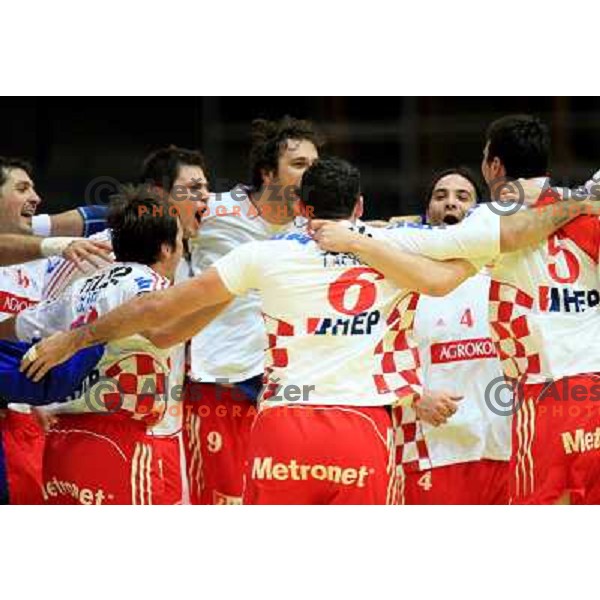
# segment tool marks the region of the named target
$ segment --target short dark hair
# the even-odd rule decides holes
[[[360,195],[360,174],[359,170],[346,161],[335,157],[327,157],[315,161],[303,174],[300,192],[300,197],[308,209],[308,216],[325,219],[342,219],[350,217]]]
[[[483,191],[478,179],[472,170],[463,166],[457,166],[459,167],[450,168],[439,171],[435,173],[428,186],[424,198],[424,208],[423,212],[426,212],[429,207],[434,189],[440,180],[449,175],[458,175],[464,178],[471,183],[475,190],[476,202],[479,202],[483,196]]]
[[[117,260],[123,262],[134,262],[146,265],[151,265],[157,262],[160,256],[162,244],[166,244],[175,249],[178,231],[178,216],[169,203],[152,194],[143,186],[124,189],[111,205],[108,216],[108,225],[111,229],[112,245]]]
[[[145,184],[150,183],[170,192],[178,175],[180,167],[188,165],[200,167],[207,177],[206,163],[203,156],[199,151],[182,148],[172,145],[167,147],[156,150],[146,157],[143,163],[140,182]]]
[[[324,138],[310,121],[296,119],[288,115],[277,121],[270,121],[263,119],[257,119],[252,122],[252,142],[250,152],[251,180],[254,188],[259,189],[263,182],[262,170],[277,171],[279,157],[283,150],[288,139],[301,140],[307,140],[313,143],[318,150],[324,145]]]
[[[486,139],[488,145],[488,162],[492,161],[495,157],[499,158],[505,168],[507,177],[514,178],[529,178],[543,176],[547,174],[550,150],[550,133],[547,125],[538,118],[530,115],[508,115],[491,123],[487,130]]]
[[[4,157],[0,156],[0,187],[2,187],[6,182],[8,178],[8,171],[15,169],[22,169],[32,178],[33,171],[32,166],[26,161],[19,158],[9,157]]]

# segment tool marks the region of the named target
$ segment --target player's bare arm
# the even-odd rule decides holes
[[[82,216],[78,210],[74,209],[50,216],[51,225],[52,236],[82,236],[84,231],[84,221]]]
[[[0,238],[0,266],[7,266],[52,256],[61,256],[77,265],[81,270],[85,270],[84,263],[88,263],[97,267],[101,266],[107,262],[111,262],[110,253],[110,245],[102,242],[96,242],[83,239],[63,237],[49,238],[43,238],[29,235],[3,234]]]
[[[323,249],[335,252],[347,251],[359,257],[361,261],[378,270],[400,287],[417,291],[432,296],[441,296],[445,295],[476,273],[476,268],[468,261],[459,259],[444,261],[438,261],[421,256],[400,251],[392,246],[350,230],[344,223],[314,220],[312,224],[315,239]]]
[[[182,317],[178,315],[176,319],[169,321],[160,327],[144,332],[144,336],[151,340],[153,344],[159,348],[168,348],[174,346],[191,338],[211,323],[229,304],[229,301],[224,303],[203,308],[189,315]]]
[[[158,323],[165,320],[165,315],[177,315],[182,319],[207,307],[229,302],[233,297],[224,285],[216,269],[212,268],[201,275],[166,290],[150,293],[125,303],[92,323],[69,332],[58,334],[40,342],[25,357],[20,369],[35,381],[39,381],[52,367],[65,361],[80,349],[100,343],[104,343],[139,333],[150,336]]]
[[[35,260],[43,257],[41,246],[42,238],[27,235],[11,234],[2,234],[0,237],[0,266],[7,266]]]
[[[553,233],[577,217],[585,215],[600,216],[600,202],[593,197],[583,200],[567,200],[501,217],[500,222],[500,248],[502,253],[517,251],[539,243],[546,239]]]

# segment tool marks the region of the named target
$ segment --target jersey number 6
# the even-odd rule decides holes
[[[376,285],[371,278],[373,277],[377,280],[382,279],[383,275],[374,269],[365,267],[357,267],[347,270],[331,284],[328,291],[328,299],[333,308],[339,312],[348,315],[356,315],[365,311],[372,307],[376,299],[377,289]],[[346,306],[346,300],[353,289],[356,297],[352,307]]]

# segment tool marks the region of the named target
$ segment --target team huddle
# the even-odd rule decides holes
[[[0,158],[0,326],[0,502],[20,504],[534,504],[600,503],[600,207],[593,178],[576,191],[548,186],[550,139],[547,126],[534,116],[518,115],[495,120],[487,130],[482,162],[485,193],[469,169],[451,168],[434,175],[425,199],[422,217],[365,222],[359,170],[341,158],[322,155],[324,139],[311,122],[290,118],[253,122],[250,184],[212,195],[202,153],[172,146],[152,153],[142,164],[139,185],[123,188],[109,206],[87,206],[53,216],[35,214],[39,201],[27,163]]]

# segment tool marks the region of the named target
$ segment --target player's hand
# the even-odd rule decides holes
[[[309,230],[321,249],[330,252],[350,252],[354,242],[362,236],[348,228],[348,222],[341,222],[322,220],[311,220]]]
[[[57,421],[57,417],[50,409],[46,408],[36,407],[32,407],[31,412],[34,417],[42,429],[46,432],[48,432],[52,426]]]
[[[114,261],[111,256],[112,248],[110,243],[83,239],[71,242],[62,253],[63,258],[75,264],[81,272],[86,273],[86,268],[84,263],[88,263],[97,269],[101,268]]]
[[[424,390],[423,394],[419,401],[415,404],[415,410],[418,417],[425,422],[436,427],[446,423],[448,419],[452,417],[458,409],[458,402],[464,397],[444,391],[440,391]]]
[[[20,371],[35,382],[39,382],[51,368],[66,361],[79,349],[76,343],[76,339],[72,332],[63,332],[54,334],[38,343],[28,350],[21,361]]]

